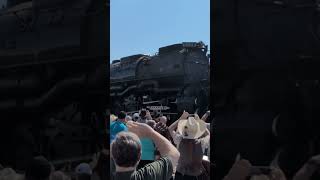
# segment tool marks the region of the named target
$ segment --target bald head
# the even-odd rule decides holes
[[[159,118],[159,122],[163,122],[161,123],[165,124],[167,123],[167,119],[166,116],[162,116]]]

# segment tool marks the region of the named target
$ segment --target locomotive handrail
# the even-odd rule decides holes
[[[72,56],[74,57],[60,58],[56,58],[52,60],[42,61],[35,61],[28,63],[24,63],[12,65],[8,65],[2,66],[0,64],[0,69],[5,69],[21,67],[25,66],[38,65],[55,63],[71,61],[79,60],[88,59],[90,58],[91,60],[87,62],[94,62],[92,59],[99,59],[104,58],[102,59],[107,59],[107,57],[105,56]]]
[[[23,8],[15,10],[11,10],[9,9],[8,11],[0,12],[0,17],[5,15],[14,14],[19,12],[28,11],[32,11],[32,7],[26,7],[28,8]],[[45,12],[53,12],[59,10],[59,8],[57,7],[53,8],[40,9],[38,12],[42,13]],[[79,10],[84,8],[74,7],[73,8],[69,8],[67,9],[71,11],[69,12],[78,12],[73,10]],[[88,14],[92,13],[101,12],[99,11],[96,11],[92,12],[88,13]],[[103,11],[102,9],[101,11]]]
[[[265,1],[261,2],[257,1],[256,4],[259,5],[260,5],[277,6],[285,8],[292,8],[296,9],[303,8],[311,8],[315,7],[315,3],[307,3],[301,4],[303,3],[299,4],[298,3],[296,4],[291,4],[282,0],[271,0],[268,2]]]
[[[60,96],[62,91],[70,93],[73,93],[70,91],[76,87],[81,87],[85,88],[86,87],[90,88],[92,84],[88,83],[90,78],[91,80],[92,78],[97,79],[97,74],[93,73],[89,73],[91,74],[83,74],[79,76],[69,77],[60,81],[56,83],[48,89],[47,89],[39,95],[41,96],[31,97],[27,96],[22,99],[9,99],[1,100],[0,103],[0,110],[2,110],[11,109],[16,107],[23,108],[32,108],[43,107],[45,103],[47,103],[51,104],[57,96]]]
[[[39,15],[40,14],[52,13],[56,13],[62,10],[63,10],[63,13],[67,13],[66,12],[69,14],[70,12],[75,13],[73,12],[82,13],[84,8],[77,7],[65,8],[59,7],[40,9],[35,9],[31,2],[27,2],[29,3],[25,3],[17,5],[2,12],[0,12],[0,17],[2,17],[8,15],[13,15],[17,18],[24,28],[23,30],[29,29],[33,29],[34,23],[36,22]],[[19,16],[19,12],[20,14],[22,12],[30,12],[30,16],[32,16],[32,21],[28,22],[27,21],[25,18]],[[85,12],[84,14],[89,15],[99,14],[104,11],[102,9],[100,13],[100,11],[89,12]],[[23,7],[23,6],[27,6],[28,7]],[[67,9],[68,11],[65,10]]]
[[[139,81],[152,80],[156,78],[163,78],[172,77],[172,75],[165,75],[161,76],[158,76],[150,78],[145,78],[135,79],[135,81]],[[122,80],[110,82],[110,84],[118,83],[131,82],[132,82],[132,79],[127,79],[129,80]],[[174,75],[177,77],[186,77],[183,75]]]
[[[30,10],[31,10],[32,6],[32,2],[29,2],[25,3],[19,4],[10,8],[3,10],[2,11],[4,12],[0,12],[0,16],[11,14],[13,14],[19,12]],[[20,8],[18,7],[23,5],[28,5],[28,7],[24,8]]]

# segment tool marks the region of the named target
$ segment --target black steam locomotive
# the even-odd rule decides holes
[[[178,112],[185,110],[192,112],[197,110],[199,114],[203,114],[208,107],[209,79],[209,57],[207,54],[207,46],[201,42],[184,42],[186,43],[175,44],[168,46],[159,48],[159,52],[155,55],[151,56],[140,54],[125,57],[118,60],[114,60],[110,66],[110,93],[112,105],[111,109],[113,113],[123,110],[130,112],[135,112],[142,108],[146,108],[152,111],[160,111],[165,114],[170,114],[174,115]]]
[[[108,4],[104,1],[87,0],[71,1],[55,0],[51,1],[33,0],[8,0],[7,7],[0,11],[0,93],[0,115],[1,119],[0,136],[1,147],[0,154],[0,164],[9,165],[19,170],[23,170],[31,157],[37,155],[43,155],[53,162],[57,163],[82,159],[96,150],[97,140],[103,138],[105,114],[107,106],[107,89],[106,84],[108,75],[109,63],[107,63],[108,37],[109,32],[107,10]]]

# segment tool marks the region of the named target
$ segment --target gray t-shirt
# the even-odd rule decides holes
[[[117,172],[112,176],[112,180],[169,180],[172,176],[173,172],[173,168],[171,160],[167,157],[163,157],[158,160],[148,164],[142,168],[138,170],[125,172]]]

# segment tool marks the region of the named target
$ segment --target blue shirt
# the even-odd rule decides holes
[[[140,140],[142,149],[141,160],[155,160],[155,146],[153,142],[150,138],[141,138]]]
[[[110,143],[114,140],[117,134],[122,131],[128,131],[128,130],[125,124],[122,122],[118,120],[113,121],[110,125]]]

